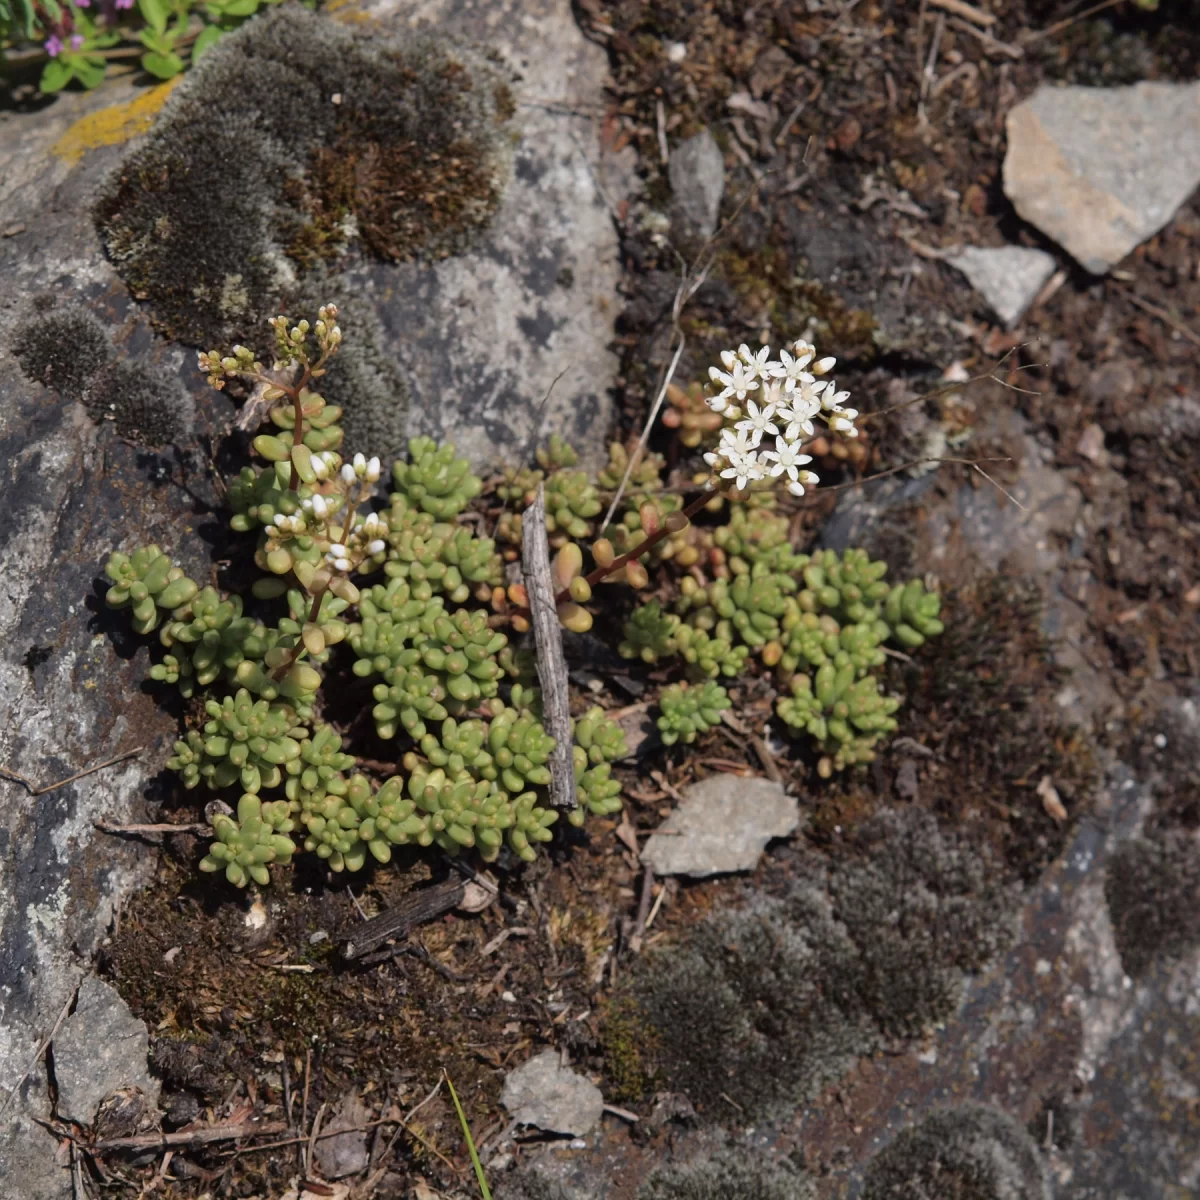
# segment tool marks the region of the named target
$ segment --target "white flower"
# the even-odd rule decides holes
[[[819,478],[814,472],[808,471],[800,471],[798,480],[789,482],[787,488],[790,494],[798,497],[805,494],[805,485],[815,486],[819,482]]]
[[[367,469],[367,461],[365,456],[361,452],[355,454],[353,460],[353,469],[356,476],[361,477],[365,476]]]
[[[341,467],[341,476],[344,483],[351,484],[355,482],[357,477],[354,468],[351,464],[347,463]]]
[[[318,480],[324,480],[328,479],[331,473],[331,463],[327,457],[325,452],[320,452],[311,456],[311,463],[312,469]]]
[[[326,555],[326,561],[336,570],[342,572],[348,572],[352,569],[352,565],[346,554],[344,547],[335,544]]]
[[[812,352],[810,347],[807,352],[799,354],[795,358],[785,350],[781,351],[780,358],[780,372],[779,377],[783,379],[783,389],[790,394],[800,384],[813,382],[813,377],[805,369],[812,359]]]
[[[381,472],[381,466],[380,459],[376,456],[374,456],[366,462],[366,477],[368,482],[373,483],[378,482]]]
[[[331,560],[337,558],[344,558],[347,554],[347,549],[343,544],[335,543],[329,547],[328,556]]]
[[[316,494],[308,500],[303,501],[303,507],[320,520],[324,520],[328,515],[328,506],[324,497],[320,494]]]
[[[727,370],[731,370],[737,361],[737,356],[733,351],[727,350],[720,351],[721,360]]]
[[[791,481],[796,482],[799,478],[799,468],[812,461],[811,456],[801,453],[800,446],[781,437],[776,437],[775,450],[762,451],[762,458],[774,460],[774,464],[768,470],[769,476],[776,477],[786,474]]]
[[[746,371],[743,363],[735,361],[726,374],[713,367],[709,369],[710,379],[721,384],[723,389],[718,398],[723,400],[733,396],[739,401],[745,399],[747,393],[757,389],[759,385],[757,378]]]
[[[780,364],[770,361],[770,346],[764,346],[756,353],[751,352],[746,344],[742,344],[739,348],[738,353],[746,368],[747,374],[753,378],[769,379],[778,373]]]
[[[819,360],[812,365],[811,369],[814,374],[819,375],[823,375],[832,370],[837,360],[833,357],[827,357]]]
[[[737,423],[736,428],[747,432],[751,438],[750,445],[757,448],[765,434],[777,435],[780,430],[771,422],[776,410],[776,406],[769,402],[760,410],[754,401],[748,401],[747,406],[747,418]]]
[[[275,525],[269,524],[264,527],[264,532],[267,538],[272,540],[280,538],[280,530]]]
[[[381,539],[375,539],[368,543],[367,548],[367,553],[372,556],[381,554],[385,551],[387,543]]]
[[[849,398],[850,394],[849,390],[836,391],[836,383],[828,380],[823,386],[825,390],[821,400],[822,407],[827,411],[836,410],[842,408],[845,400]]]
[[[764,478],[765,471],[754,455],[742,455],[732,459],[727,455],[728,467],[720,472],[721,477],[734,480],[736,488],[743,491],[750,483]]]

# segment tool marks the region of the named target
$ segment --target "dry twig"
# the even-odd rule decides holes
[[[33,797],[42,795],[67,785],[105,768],[125,761],[142,753],[144,747],[140,746],[82,770],[48,785],[39,786],[23,775],[9,768],[0,766],[0,775],[25,787]]]

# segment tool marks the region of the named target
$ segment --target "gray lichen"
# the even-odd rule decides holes
[[[108,334],[95,315],[80,307],[72,306],[67,308],[35,311],[17,327],[11,349],[26,377],[53,389],[68,400],[83,400],[90,381],[116,356]]]
[[[656,1170],[638,1192],[636,1200],[812,1200],[816,1193],[813,1185],[801,1171],[785,1160],[774,1159],[758,1148],[732,1146],[709,1157]]]
[[[1200,941],[1200,835],[1189,829],[1166,829],[1120,844],[1108,864],[1105,891],[1117,946],[1125,972],[1135,978],[1142,976],[1157,957],[1175,958]]]
[[[193,432],[195,415],[192,398],[177,378],[136,361],[116,361],[105,366],[90,382],[84,394],[84,402],[93,419],[113,418],[119,435],[141,445],[155,447],[167,444],[178,444]]]
[[[813,862],[783,897],[753,896],[742,909],[717,913],[696,927],[678,944],[648,958],[631,981],[621,1033],[626,1042],[634,1025],[640,1025],[646,1053],[669,1088],[686,1092],[706,1121],[729,1119],[739,1110],[752,1120],[806,1100],[847,1068],[854,1058],[896,1038],[915,1036],[953,1011],[966,971],[978,968],[1005,944],[1011,932],[1012,897],[990,881],[988,866],[971,847],[939,829],[929,813],[910,809],[883,813],[864,827],[856,856],[826,869]]]
[[[135,296],[150,301],[156,322],[177,339],[207,347],[260,334],[262,321],[284,305],[299,276],[337,255],[354,239],[381,258],[438,257],[463,250],[492,215],[508,175],[513,105],[505,74],[482,53],[424,35],[390,38],[374,28],[348,26],[294,5],[283,5],[220,40],[174,93],[147,139],[115,172],[98,201],[94,216],[105,248]]]
[[[180,443],[192,434],[196,417],[192,399],[177,377],[144,362],[119,359],[106,329],[96,316],[77,305],[58,309],[35,305],[36,311],[18,326],[11,348],[26,376],[55,390],[61,397],[81,403],[94,421],[113,420],[119,435],[136,444],[151,447]]]
[[[902,1132],[872,1159],[865,1174],[861,1200],[1050,1200],[1051,1195],[1047,1173],[1032,1139],[1016,1122],[997,1110],[978,1105],[967,1105],[934,1113]]]

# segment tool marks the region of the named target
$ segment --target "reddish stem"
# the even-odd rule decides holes
[[[619,571],[630,562],[636,560],[679,529],[671,530],[664,521],[658,530],[632,549],[614,559],[608,566],[596,568],[585,577],[589,587],[594,587],[608,577]],[[681,515],[689,521],[715,496],[712,491],[704,490],[698,497],[682,510]],[[569,588],[563,588],[555,597],[555,606],[571,600]],[[527,607],[513,609],[510,615],[530,619],[531,613]]]
[[[305,649],[303,641],[303,630],[299,642],[291,650],[289,658],[272,672],[271,678],[277,682],[283,679]],[[327,586],[313,596],[307,623],[312,624],[317,623],[323,598],[328,590]]]

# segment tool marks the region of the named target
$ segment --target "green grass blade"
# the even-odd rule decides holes
[[[448,1073],[444,1072],[445,1077],[461,1126],[481,1193],[484,1200],[493,1200],[471,1133],[465,1114]]]

